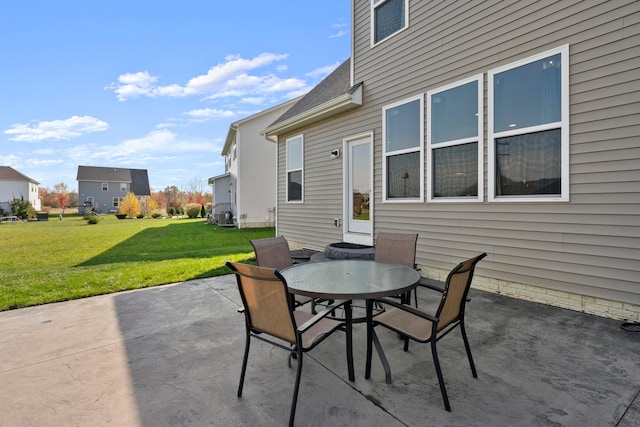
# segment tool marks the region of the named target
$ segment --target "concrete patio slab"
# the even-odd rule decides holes
[[[295,371],[287,367],[286,353],[262,343],[253,344],[242,399],[236,397],[244,340],[243,317],[235,311],[241,304],[233,276],[223,276],[0,313],[0,426],[279,426],[287,423]],[[336,334],[305,357],[296,421],[299,426],[640,426],[640,334],[622,330],[616,321],[473,290],[467,310],[467,327],[479,379],[472,377],[459,333],[454,332],[439,342],[439,352],[453,412],[444,411],[429,347],[412,342],[409,352],[403,352],[400,339],[388,331],[377,331],[392,367],[393,385],[385,384],[382,366],[374,353],[372,379],[364,380],[365,325],[354,325],[355,382],[348,382],[343,334]],[[427,290],[419,290],[420,307],[433,305],[436,297]]]

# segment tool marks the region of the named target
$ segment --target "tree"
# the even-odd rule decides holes
[[[134,193],[129,192],[122,201],[119,208],[119,213],[126,215],[129,217],[137,217],[140,213],[140,203]]]
[[[149,216],[153,213],[158,209],[158,205],[154,199],[150,196],[145,196],[142,200],[140,212],[145,216]]]
[[[55,198],[58,204],[58,207],[62,208],[64,214],[64,210],[69,204],[69,200],[68,189],[67,185],[62,182],[61,183],[54,185]]]

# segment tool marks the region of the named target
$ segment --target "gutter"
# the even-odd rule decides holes
[[[263,133],[267,139],[274,142],[278,135],[308,125],[326,118],[362,105],[363,95],[363,83],[356,84],[346,93],[288,119],[270,126],[265,129]]]

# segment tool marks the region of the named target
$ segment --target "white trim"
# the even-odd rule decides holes
[[[483,202],[484,198],[484,91],[484,77],[482,73],[474,76],[449,84],[427,92],[426,108],[427,112],[427,133],[426,137],[427,143],[427,202],[441,203],[456,202]],[[439,143],[433,147],[431,134],[432,124],[432,115],[431,100],[432,96],[454,88],[462,86],[474,82],[478,82],[477,103],[477,136],[456,140]],[[432,155],[433,149],[459,145],[476,142],[477,144],[477,166],[478,170],[477,183],[477,197],[433,197],[433,176]]]
[[[286,139],[285,148],[286,146],[285,162],[286,166],[285,179],[286,199],[286,203],[298,204],[304,202],[304,137],[302,133],[297,135]],[[301,174],[301,200],[289,200],[289,196],[288,175],[289,172],[295,172],[300,170]],[[294,169],[290,169],[288,164],[289,160],[289,142],[296,139],[300,139],[301,147],[301,160],[301,167]]]
[[[375,172],[374,159],[374,131],[367,132],[348,137],[343,139],[343,145],[342,149],[343,155],[343,219],[342,223],[343,239],[344,242],[373,246],[374,212],[374,181]],[[349,184],[348,180],[349,166],[349,143],[354,140],[369,138],[370,172],[370,186],[371,190],[370,199],[370,224],[371,228],[369,233],[363,233],[349,232],[348,230],[349,204],[346,198],[350,197],[349,192]]]
[[[487,136],[488,142],[488,201],[493,202],[569,202],[569,148],[570,144],[569,121],[569,45],[566,44],[508,64],[488,71],[488,132]],[[519,129],[514,131],[494,132],[494,90],[493,79],[495,74],[507,71],[557,54],[561,55],[562,60],[561,71],[561,121]],[[495,140],[501,137],[531,133],[559,128],[561,132],[561,195],[513,196],[495,196],[495,159],[493,154],[495,150]]]
[[[424,175],[425,171],[424,158],[424,92],[382,107],[382,202],[385,203],[420,203],[424,202]],[[420,184],[419,197],[387,199],[387,157],[389,154],[386,150],[386,111],[392,108],[412,102],[418,100],[420,105],[419,110],[420,123],[418,147],[393,151],[392,150],[390,155],[396,155],[416,152],[419,151],[420,163]]]
[[[372,48],[378,45],[400,33],[405,30],[409,27],[409,0],[404,0],[405,24],[404,26],[386,37],[376,42],[375,39],[375,9],[390,0],[380,0],[378,5],[374,4],[376,0],[371,0],[370,7],[370,43]],[[352,26],[352,33],[353,31],[354,26]]]

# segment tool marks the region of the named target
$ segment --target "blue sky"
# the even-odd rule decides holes
[[[62,181],[72,190],[77,189],[77,165],[137,168],[148,169],[151,187],[157,191],[171,185],[183,188],[196,180],[202,180],[207,191],[206,178],[224,173],[224,163],[220,154],[230,123],[276,105],[308,91],[350,55],[350,0],[305,1],[295,0],[247,1],[151,1],[21,0],[0,2],[0,56],[3,60],[0,83],[0,165],[12,167],[49,188]]]

